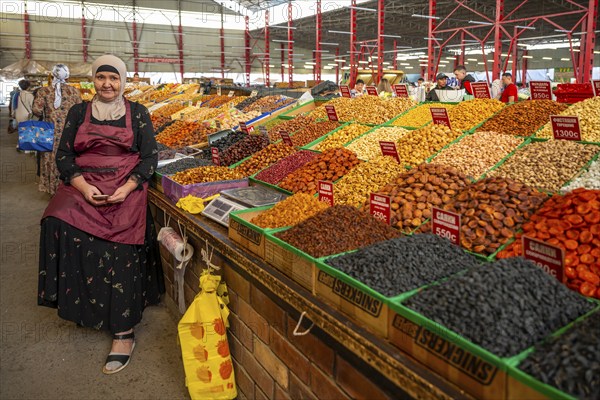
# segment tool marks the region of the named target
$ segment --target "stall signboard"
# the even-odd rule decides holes
[[[339,121],[339,119],[336,111],[334,106],[332,105],[325,105],[325,107],[328,119],[335,122]]]
[[[211,147],[212,162],[217,166],[220,166],[220,162],[219,149],[216,147]]]
[[[254,127],[252,126],[248,127],[245,122],[240,122],[239,126],[241,131],[246,134],[249,134],[254,131]]]
[[[472,82],[471,86],[473,93],[474,98],[485,99],[490,99],[491,97],[489,87],[487,83],[488,82]]]
[[[550,81],[530,81],[529,84],[530,91],[530,95],[531,100],[551,100],[552,98],[551,84]]]
[[[293,143],[290,136],[289,132],[282,130],[278,132],[279,133],[284,143],[289,146],[293,146]]]
[[[444,210],[436,207],[432,207],[432,233],[436,235],[449,240],[456,245],[460,245],[460,236],[461,218],[459,214]]]
[[[368,86],[366,87],[367,93],[368,95],[377,96],[378,96],[377,89],[375,86]]]
[[[522,236],[523,256],[533,262],[547,273],[563,283],[565,278],[564,271],[564,250],[561,248],[527,236]]]
[[[409,97],[408,88],[406,84],[395,84],[394,86],[393,84],[393,89],[396,95],[396,97],[401,98],[407,98]]]
[[[318,197],[319,201],[325,202],[330,207],[334,205],[334,201],[333,186],[332,182],[328,181],[324,181],[320,180],[318,183]]]
[[[389,196],[380,195],[375,193],[370,193],[370,214],[375,218],[383,222],[389,226],[391,219],[390,215],[391,215],[390,209],[391,200]]]
[[[581,141],[581,132],[579,120],[578,116],[573,116],[551,115],[550,117],[554,138],[558,140],[568,140]]]
[[[432,114],[432,119],[434,124],[444,125],[450,128],[451,127],[447,109],[443,107],[431,107],[430,110],[431,116]]]
[[[395,142],[391,141],[381,141],[379,142],[382,154],[382,155],[386,156],[390,156],[394,158],[400,164],[400,160]]]
[[[600,96],[600,80],[592,80],[592,86],[594,94],[594,96]]]
[[[349,86],[342,85],[341,87],[340,85],[340,90],[342,97],[351,98],[351,94]]]

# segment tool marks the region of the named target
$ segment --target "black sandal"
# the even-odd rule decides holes
[[[103,373],[108,375],[116,373],[122,370],[129,364],[133,351],[135,347],[135,336],[133,331],[131,333],[119,335],[120,334],[114,334],[113,337],[114,340],[122,340],[133,339],[133,343],[129,354],[117,353],[110,353],[107,357],[106,362],[103,368]],[[107,365],[112,362],[117,362],[121,364],[118,368],[114,369],[107,369]]]

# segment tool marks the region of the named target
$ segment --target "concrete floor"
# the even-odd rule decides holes
[[[136,348],[129,366],[121,372],[112,376],[106,376],[101,371],[106,356],[110,350],[111,338],[108,332],[76,327],[73,323],[60,319],[54,309],[37,306],[39,220],[50,198],[37,190],[35,157],[15,151],[17,135],[6,133],[8,109],[0,106],[0,323],[1,327],[0,350],[0,399],[188,399],[180,350],[177,344],[177,320],[164,304],[146,309],[143,320],[136,328]]]

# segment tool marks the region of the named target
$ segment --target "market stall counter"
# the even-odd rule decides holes
[[[434,373],[383,339],[370,332],[273,267],[230,240],[225,227],[204,217],[190,214],[178,208],[165,195],[154,189],[149,190],[149,200],[153,216],[158,228],[168,225],[186,235],[195,252],[183,274],[177,270],[178,260],[161,245],[161,252],[167,292],[166,303],[179,318],[182,309],[190,305],[198,291],[199,276],[207,266],[207,261],[218,268],[228,286],[230,315],[229,343],[240,398],[304,398],[308,399],[327,398],[343,399],[358,398],[382,399],[417,398],[437,399],[472,398],[469,394]],[[178,275],[183,277],[183,282],[178,284]],[[183,287],[181,299],[179,287]]]

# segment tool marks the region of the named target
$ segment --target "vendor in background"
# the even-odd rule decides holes
[[[513,82],[512,74],[507,72],[502,75],[502,82],[504,89],[501,96],[500,100],[505,103],[511,103],[517,101],[518,97],[518,88]]]
[[[438,95],[436,91],[439,90],[453,90],[447,85],[448,77],[448,76],[442,73],[439,73],[436,78],[437,82],[436,86],[431,90],[428,93],[426,97],[426,101],[440,101]]]
[[[425,81],[424,78],[420,77],[421,78],[418,78],[416,83],[416,87],[420,87],[423,86]]]
[[[475,78],[471,75],[467,73],[466,67],[463,65],[458,65],[454,70],[454,74],[460,84],[460,89],[465,89],[467,93],[472,95],[471,83],[476,82]]]
[[[392,97],[393,92],[391,86],[389,82],[386,78],[382,78],[377,87],[377,90],[379,94],[379,97]]]
[[[351,96],[354,97],[358,97],[364,94],[365,83],[364,82],[362,79],[358,79],[355,84],[355,86],[351,91]]]
[[[135,83],[139,83],[140,81],[139,73],[135,72],[137,73],[134,73],[132,82]]]
[[[19,91],[17,86],[14,86],[12,90],[9,95],[9,109],[8,107],[9,116],[8,133],[13,133],[17,131],[17,125],[16,121],[13,117],[13,111],[16,107],[16,103],[18,100],[18,95]]]

